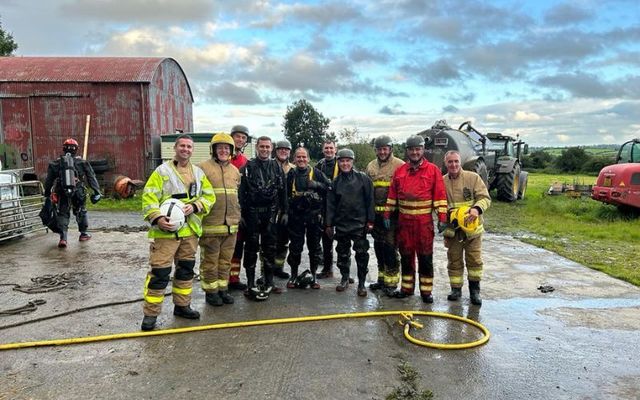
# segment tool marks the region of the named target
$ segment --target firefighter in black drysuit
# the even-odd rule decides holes
[[[78,143],[75,139],[69,138],[63,144],[63,155],[56,160],[49,163],[47,174],[44,185],[44,197],[50,197],[54,192],[53,201],[57,202],[58,216],[58,224],[61,230],[58,248],[65,248],[67,244],[67,234],[71,209],[75,215],[80,233],[79,240],[84,242],[92,237],[88,232],[88,222],[86,206],[86,194],[85,181],[94,192],[90,199],[93,204],[97,203],[101,197],[100,188],[93,170],[91,166],[87,161],[76,155],[78,148]]]
[[[309,166],[309,154],[306,148],[301,147],[295,150],[294,159],[295,167],[290,170],[287,175],[287,184],[289,207],[288,233],[290,242],[287,261],[291,269],[291,277],[287,284],[288,288],[300,287],[297,280],[300,262],[306,235],[306,240],[310,263],[310,284],[312,289],[319,289],[320,285],[316,281],[316,274],[318,267],[322,261],[322,250],[320,244],[323,231],[323,212],[326,193],[331,187],[331,181],[317,168]]]
[[[325,231],[328,237],[333,237],[335,232],[337,259],[337,265],[341,273],[341,281],[335,289],[340,292],[346,290],[349,284],[349,273],[352,242],[357,266],[358,286],[357,292],[358,296],[366,296],[365,282],[368,271],[369,253],[368,255],[369,244],[366,234],[373,230],[375,216],[373,190],[373,183],[367,175],[354,169],[353,164],[355,156],[353,151],[349,149],[341,149],[337,155],[340,172],[333,182],[333,187],[327,196],[326,226]]]
[[[271,159],[272,143],[270,138],[264,136],[257,139],[256,149],[257,157],[250,160],[241,170],[241,181],[239,195],[243,227],[246,233],[244,261],[243,263],[247,277],[247,295],[253,300],[266,300],[270,293],[280,293],[282,289],[275,287],[273,281],[275,263],[276,241],[276,222],[287,226],[288,212],[285,177],[282,169],[275,160]],[[261,251],[264,263],[264,284],[256,288],[255,275],[258,251]],[[276,221],[277,214],[281,214],[280,221]]]

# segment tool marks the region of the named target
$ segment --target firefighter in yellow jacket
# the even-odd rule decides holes
[[[240,182],[240,174],[238,169],[229,162],[233,155],[234,141],[232,137],[225,133],[218,133],[211,139],[211,152],[212,158],[203,162],[198,165],[211,183],[216,197],[216,202],[207,216],[203,219],[203,234],[199,242],[201,250],[201,261],[200,266],[201,286],[205,293],[205,301],[212,306],[221,306],[225,304],[232,304],[235,300],[228,294],[228,284],[231,261],[234,251],[240,218],[240,207],[238,199],[238,189]]]
[[[216,198],[210,183],[201,169],[191,164],[190,159],[193,152],[193,139],[188,135],[179,135],[174,145],[175,157],[155,169],[149,178],[144,188],[142,203],[144,219],[151,224],[148,236],[153,240],[150,249],[150,269],[145,280],[142,330],[152,330],[161,311],[165,288],[169,282],[174,260],[176,265],[172,288],[174,306],[174,315],[189,319],[199,319],[200,314],[190,307],[195,261],[195,255],[198,243],[198,238],[202,233],[201,218],[208,213]],[[186,219],[185,223],[178,229],[167,213],[161,213],[161,205],[171,199],[179,199],[184,205],[181,211]]]
[[[451,291],[448,296],[449,301],[458,301],[462,295],[462,291],[465,263],[466,265],[469,284],[470,300],[473,305],[481,305],[480,286],[483,270],[483,266],[481,250],[483,228],[482,215],[490,206],[490,196],[486,186],[480,176],[474,172],[463,170],[460,164],[460,154],[456,151],[450,151],[445,154],[445,162],[448,172],[444,177],[450,220],[448,227],[444,229],[444,235],[445,247],[447,247],[448,269]]]
[[[375,208],[375,219],[373,232],[374,246],[378,267],[378,273],[377,282],[369,285],[370,290],[382,289],[390,297],[396,289],[399,282],[399,255],[396,244],[395,238],[397,223],[397,214],[391,214],[389,229],[384,227],[384,213],[386,209],[386,202],[392,176],[396,169],[405,163],[393,155],[392,140],[388,135],[381,135],[374,140],[376,158],[367,165],[365,172],[373,180]]]

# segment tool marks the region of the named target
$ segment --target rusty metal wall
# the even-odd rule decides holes
[[[152,170],[151,156],[151,137],[181,129],[187,132],[193,130],[192,98],[186,77],[177,63],[170,58],[160,64],[151,83],[124,82],[112,83],[70,82],[0,82],[0,156],[8,167],[21,168],[34,166],[37,175],[42,177],[46,174],[48,162],[59,156],[63,140],[73,136],[83,148],[86,115],[91,115],[88,155],[89,160],[107,160],[112,169],[107,173],[107,183],[116,175],[125,175],[135,179],[145,179]]]

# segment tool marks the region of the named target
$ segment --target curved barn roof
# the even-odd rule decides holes
[[[150,83],[161,63],[167,61],[176,63],[184,75],[184,72],[178,63],[173,58],[155,57],[0,57],[0,82],[125,82]],[[190,87],[185,75],[191,96],[193,98]]]

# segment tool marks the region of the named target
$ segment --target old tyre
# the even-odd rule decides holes
[[[497,182],[496,186],[497,190],[497,196],[498,200],[508,202],[513,202],[517,200],[519,192],[520,174],[520,164],[515,164],[513,169],[509,173],[498,174],[496,178]]]
[[[528,179],[528,172],[524,171],[520,172],[519,180],[519,184],[518,199],[524,199],[527,187]]]
[[[477,173],[480,176],[484,183],[488,190],[489,187],[488,180],[488,173],[487,168],[485,163],[483,159],[479,159],[475,161],[473,168],[473,172]]]

